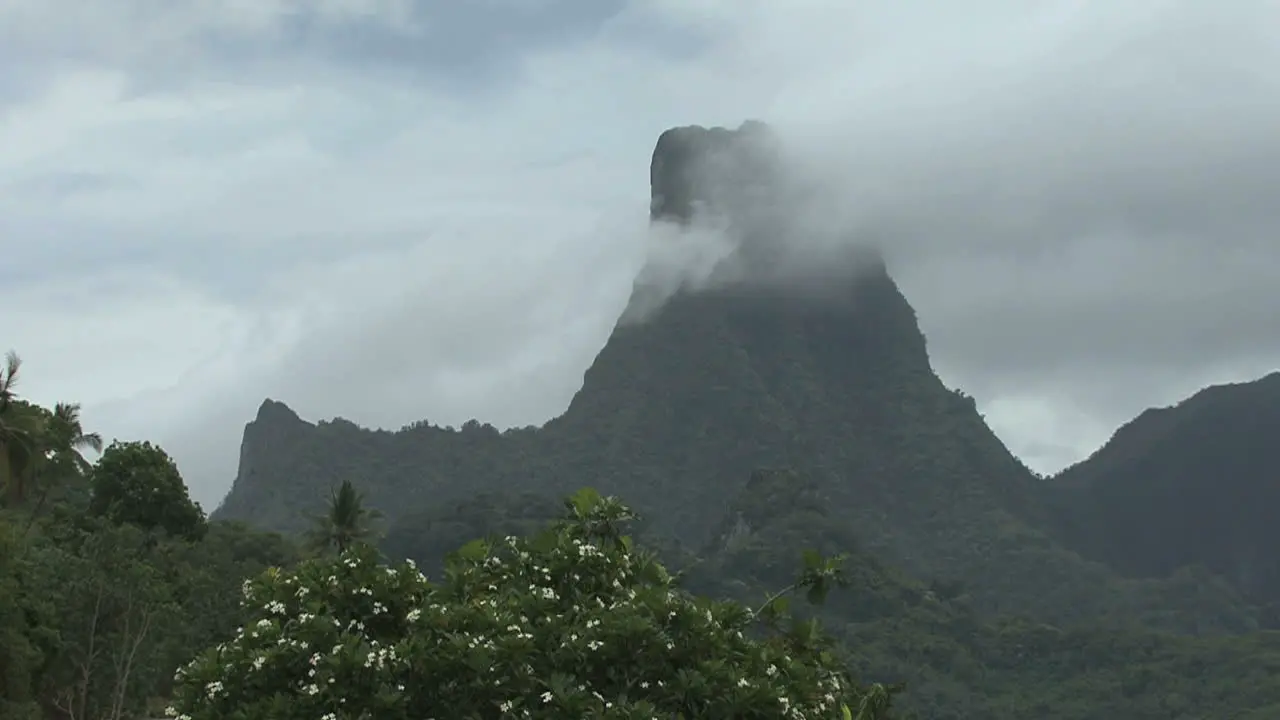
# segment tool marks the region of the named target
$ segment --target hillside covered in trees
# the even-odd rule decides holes
[[[1149,410],[1118,430],[1110,441],[1090,458],[1062,472],[1051,485],[1058,505],[1064,540],[1083,555],[1103,562],[1129,577],[1165,577],[1186,567],[1201,566],[1224,578],[1254,601],[1269,607],[1270,624],[1280,624],[1280,525],[1276,523],[1280,500],[1280,468],[1272,464],[1280,431],[1280,375],[1278,371],[1256,381],[1208,388],[1172,407]]]
[[[745,599],[759,596],[793,565],[800,546],[850,554],[853,589],[820,611],[863,676],[910,685],[901,707],[924,718],[1269,718],[1280,715],[1276,633],[1265,519],[1277,476],[1268,473],[1265,421],[1277,409],[1271,379],[1241,388],[1227,404],[1198,401],[1140,417],[1093,458],[1058,478],[1038,479],[991,433],[969,397],[944,385],[933,371],[915,313],[872,248],[857,248],[814,269],[788,256],[786,246],[804,227],[791,219],[804,193],[775,171],[778,149],[767,128],[751,123],[740,130],[677,128],[659,138],[651,169],[653,222],[689,226],[708,208],[738,241],[737,252],[711,277],[667,295],[642,274],[630,307],[593,363],[568,410],[541,427],[500,431],[475,420],[456,430],[422,422],[395,432],[363,429],[345,420],[306,423],[281,402],[266,400],[245,432],[238,477],[215,516],[285,533],[302,532],[332,486],[353,478],[385,518],[384,552],[439,570],[445,553],[470,536],[528,533],[555,516],[559,498],[586,484],[625,498],[644,519],[634,532],[700,591]]]

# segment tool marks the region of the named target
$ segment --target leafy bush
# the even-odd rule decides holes
[[[783,632],[780,592],[754,612],[740,605],[689,596],[651,554],[635,550],[620,529],[632,514],[615,500],[585,489],[566,502],[570,516],[532,537],[473,542],[452,555],[441,583],[429,583],[411,563],[384,567],[372,549],[359,545],[335,559],[311,559],[289,574],[273,570],[244,585],[245,605],[252,622],[231,641],[206,651],[179,673],[170,715],[191,720],[498,718],[886,718],[894,690],[878,686],[865,690],[852,681],[814,622],[797,622]],[[805,588],[816,601],[839,576],[836,564],[812,556],[794,588]]]

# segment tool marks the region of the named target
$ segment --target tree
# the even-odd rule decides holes
[[[165,671],[161,649],[175,629],[180,609],[174,601],[169,581],[148,551],[150,538],[143,529],[129,525],[116,525],[101,519],[64,529],[56,542],[42,542],[29,553],[29,566],[23,581],[43,602],[29,613],[44,629],[39,641],[44,656],[38,689],[45,706],[55,708],[67,720],[117,720],[133,716],[144,706],[149,691]]]
[[[19,437],[23,448],[34,448],[17,478],[23,482],[24,503],[16,510],[0,508],[0,719],[118,720],[154,716],[147,706],[170,692],[174,667],[242,623],[237,593],[244,578],[260,573],[266,566],[295,563],[297,551],[284,537],[256,532],[242,526],[219,524],[210,534],[199,507],[190,502],[175,465],[159,448],[139,443],[115,444],[97,467],[84,454],[101,448],[101,438],[83,430],[77,405],[63,402],[50,410],[24,401],[14,393],[16,358],[0,368],[5,438]],[[87,478],[91,481],[71,486],[85,495],[58,493],[59,483]],[[56,512],[46,513],[38,525],[34,520],[46,497]],[[27,512],[33,489],[39,490],[40,502]]]
[[[0,418],[6,414],[16,397],[13,389],[17,382],[21,364],[21,360],[14,350],[9,350],[5,356],[5,367],[0,372]]]
[[[25,476],[33,451],[31,434],[22,421],[24,417],[20,411],[23,406],[14,389],[18,382],[22,359],[12,350],[6,354],[4,368],[0,370],[0,483],[5,489],[8,504],[13,507],[21,504],[25,498]]]
[[[39,497],[28,521],[28,528],[33,523],[43,507],[51,491],[59,484],[71,478],[81,481],[88,477],[94,466],[82,454],[88,449],[100,454],[103,450],[103,442],[99,433],[85,433],[80,420],[80,405],[76,403],[57,403],[52,414],[48,415],[34,444],[38,451],[34,456],[32,471],[39,487]]]
[[[33,642],[29,613],[32,588],[22,579],[21,570],[26,558],[21,539],[4,517],[0,515],[0,717],[18,720],[39,718],[38,700],[33,691],[33,680],[37,675],[43,656]]]
[[[339,487],[331,492],[327,512],[314,518],[314,526],[307,534],[307,545],[313,552],[324,553],[332,549],[341,554],[357,543],[367,542],[376,536],[371,522],[382,516],[378,511],[365,507],[363,494],[359,492],[349,480],[344,480]]]
[[[33,482],[43,481],[38,502],[32,516],[38,513],[54,484],[67,478],[86,476],[91,466],[83,454],[85,450],[102,451],[102,438],[98,433],[85,433],[80,420],[81,406],[76,403],[58,403],[52,411],[23,402],[15,392],[22,363],[18,355],[12,351],[6,353],[4,369],[0,369],[0,482],[6,486],[8,504],[15,508],[25,503]]]
[[[54,466],[62,467],[81,475],[88,475],[93,465],[84,457],[84,451],[91,450],[101,454],[103,450],[103,442],[101,434],[85,432],[80,421],[81,406],[77,403],[57,403],[48,422],[44,438],[44,446],[47,452],[46,456]]]
[[[161,530],[172,536],[195,539],[203,536],[207,526],[205,516],[199,505],[190,499],[187,488],[174,462],[164,450],[148,442],[114,442],[103,453],[91,474],[90,513],[108,518],[115,522],[132,524],[147,530]]]
[[[311,559],[292,572],[269,571],[243,587],[247,624],[234,638],[204,652],[180,671],[169,716],[194,720],[341,718],[415,719],[427,717],[557,718],[841,718],[886,719],[897,689],[855,684],[815,621],[798,622],[785,631],[780,623],[762,623],[762,616],[781,618],[780,599],[770,600],[768,613],[686,594],[653,555],[635,549],[619,527],[633,516],[624,505],[586,489],[568,501],[569,516],[534,537],[471,542],[452,556],[441,583],[429,583],[410,562],[394,567],[380,565],[375,549],[358,543],[343,554]],[[796,586],[822,592],[839,574],[829,562],[812,560]]]

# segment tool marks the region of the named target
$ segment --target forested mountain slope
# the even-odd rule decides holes
[[[1280,375],[1279,371],[1252,382],[1210,387],[1172,407],[1148,410],[1116,432],[1110,441],[1090,458],[1064,471],[1051,482],[1057,493],[1064,537],[1073,548],[1132,577],[1164,577],[1188,566],[1201,565],[1220,575],[1259,602],[1280,604],[1280,456]]]

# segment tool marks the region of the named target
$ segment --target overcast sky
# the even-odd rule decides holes
[[[455,425],[473,417],[502,426],[540,423],[563,410],[615,321],[646,256],[649,155],[666,126],[770,120],[832,190],[821,217],[886,244],[892,272],[917,310],[943,380],[969,391],[1009,447],[1042,472],[1082,458],[1144,407],[1172,403],[1210,382],[1256,378],[1280,364],[1280,4],[1270,0],[997,1],[666,0],[0,0],[0,343],[25,357],[25,394],[35,401],[81,400],[87,424],[110,438],[158,440],[176,457],[198,500],[212,510],[234,478],[241,430],[266,395],[286,402],[309,420],[336,416],[392,428],[420,419]]]

